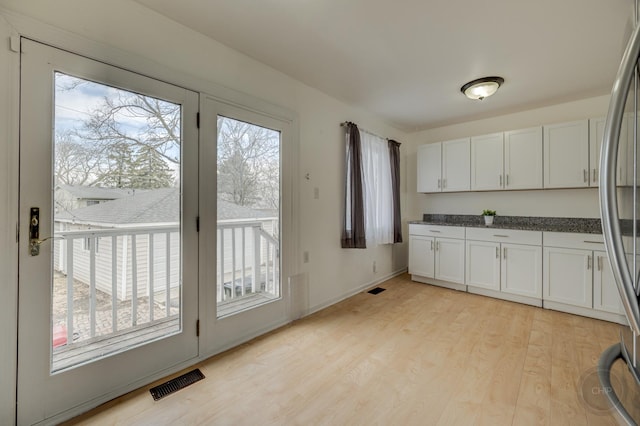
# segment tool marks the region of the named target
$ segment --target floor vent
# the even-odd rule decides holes
[[[368,291],[368,293],[375,295],[376,295],[384,291],[385,291],[385,289],[380,287],[377,287],[373,289]]]
[[[205,378],[204,374],[198,369],[196,369],[182,375],[150,389],[150,393],[155,401],[159,400],[166,396],[186,387],[196,382]]]

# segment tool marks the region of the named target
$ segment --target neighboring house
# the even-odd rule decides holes
[[[69,211],[126,197],[143,190],[127,188],[109,188],[62,184],[55,187],[56,212]]]
[[[80,238],[73,239],[73,278],[90,284],[91,278],[91,249],[95,252],[95,276],[96,288],[110,295],[115,284],[118,299],[125,300],[131,297],[134,284],[133,277],[134,268],[136,278],[135,285],[139,296],[147,295],[151,281],[155,292],[177,287],[179,282],[180,242],[179,234],[180,196],[177,187],[143,191],[132,191],[131,195],[73,210],[56,213],[54,221],[57,234],[73,231],[82,233]],[[223,247],[218,257],[218,271],[224,271],[224,283],[230,281],[235,267],[236,276],[240,276],[242,267],[252,265],[255,254],[254,243],[257,234],[253,231],[258,227],[276,239],[278,218],[271,213],[258,211],[218,199],[218,250]],[[55,242],[54,269],[67,274],[67,241],[61,239]],[[266,244],[260,243],[260,259],[266,259]],[[116,247],[116,270],[113,274],[113,244],[115,240]],[[221,269],[221,258],[224,263]],[[149,272],[152,268],[152,278]]]

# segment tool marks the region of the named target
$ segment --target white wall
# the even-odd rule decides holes
[[[0,254],[0,311],[0,379],[3,389],[0,393],[0,424],[14,424],[15,399],[16,337],[17,325],[16,315],[17,301],[17,246],[15,237],[17,216],[17,182],[15,178],[17,171],[17,147],[14,142],[17,136],[17,120],[18,60],[18,54],[10,51],[9,47],[10,43],[11,29],[4,19],[0,16],[0,74],[0,145]]]
[[[567,217],[599,217],[598,193],[597,189],[550,190],[452,193],[448,194],[417,194],[416,189],[416,150],[419,145],[458,138],[492,133],[580,119],[605,116],[608,108],[609,95],[602,96],[485,119],[432,129],[411,135],[411,143],[405,152],[407,156],[407,188],[409,204],[406,217],[412,220],[421,219],[423,213],[469,214],[480,214],[483,209],[497,210],[500,215]],[[482,108],[482,104],[478,102],[478,108]]]
[[[128,0],[58,0],[0,0],[0,7],[10,26],[0,19],[0,33],[5,41],[0,47],[0,138],[0,223],[0,249],[7,254],[0,257],[0,267],[4,266],[2,277],[3,296],[0,300],[1,327],[0,336],[5,344],[0,345],[0,382],[9,390],[15,371],[15,338],[16,250],[14,235],[17,195],[16,187],[17,117],[17,56],[9,51],[8,34],[13,30],[29,37],[131,69],[176,84],[222,97],[233,91],[237,98],[242,96],[238,91],[293,111],[297,114],[299,130],[299,163],[297,205],[293,208],[299,224],[297,268],[309,285],[308,310],[315,310],[347,296],[406,266],[406,245],[386,246],[363,250],[344,250],[340,248],[343,194],[342,181],[344,154],[344,137],[339,122],[350,120],[375,133],[404,142],[408,139],[407,135],[365,112],[336,100],[246,56]],[[14,395],[3,391],[0,395],[0,424],[12,423]],[[309,252],[309,263],[302,264],[302,249]],[[402,203],[406,205],[406,185],[403,181]],[[373,273],[371,263],[376,260],[378,273]],[[320,199],[314,199],[313,193],[317,186]],[[303,179],[308,172],[311,179]]]

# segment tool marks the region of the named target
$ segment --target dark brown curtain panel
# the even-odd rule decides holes
[[[391,169],[392,189],[392,193],[394,217],[394,243],[402,243],[402,236],[401,211],[400,204],[400,143],[390,139],[388,142]]]
[[[364,204],[364,195],[362,177],[362,162],[360,133],[357,126],[353,123],[347,123],[346,169],[345,202],[345,215],[341,240],[342,248],[366,248]]]

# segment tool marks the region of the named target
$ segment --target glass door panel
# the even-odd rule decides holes
[[[52,351],[51,368],[53,372],[136,346],[180,331],[181,239],[180,235],[181,105],[62,73],[57,71],[54,75],[55,93],[53,156],[53,223],[54,229],[52,285]]]
[[[281,297],[280,264],[280,132],[257,125],[227,117],[218,114],[217,121],[217,262],[216,288],[218,317],[224,317],[268,303]]]

